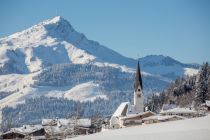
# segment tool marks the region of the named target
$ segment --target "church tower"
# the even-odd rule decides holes
[[[138,65],[137,67],[135,79],[134,84],[134,106],[136,113],[144,112],[144,101],[143,90],[142,83],[142,79],[140,71],[139,61],[138,60]]]

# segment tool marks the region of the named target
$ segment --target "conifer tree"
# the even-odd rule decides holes
[[[196,85],[196,90],[195,101],[197,105],[202,104],[200,103],[205,103],[205,102],[208,98],[207,94],[208,90],[207,81],[208,83],[208,67],[209,67],[207,62],[205,63],[204,63],[202,67],[201,68],[201,69],[197,78]]]

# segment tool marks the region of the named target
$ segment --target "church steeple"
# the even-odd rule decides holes
[[[137,66],[135,78],[134,85],[134,105],[136,113],[144,112],[144,102],[143,104],[144,100],[143,91],[142,80],[140,68],[139,62],[138,60],[138,64]]]
[[[137,91],[139,86],[140,86],[141,90],[143,89],[142,83],[142,79],[140,69],[139,61],[138,60],[138,65],[136,70],[136,74],[135,78],[134,87],[135,93]]]

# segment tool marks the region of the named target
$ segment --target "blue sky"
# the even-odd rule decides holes
[[[182,62],[193,63],[193,62],[200,63],[204,61],[210,61],[210,0],[102,0],[32,0],[0,0],[0,37],[3,37],[27,28],[41,21],[55,16],[60,15],[69,21],[76,30],[85,34],[89,39],[97,41],[102,44],[128,57],[136,58],[139,56],[141,57],[152,54],[161,54],[170,56]]]

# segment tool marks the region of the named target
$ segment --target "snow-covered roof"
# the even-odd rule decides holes
[[[142,116],[148,114],[155,115],[155,113],[150,111],[146,111],[148,112],[144,112],[133,114],[127,114],[127,116],[121,117],[122,120],[127,119],[133,118],[138,116]]]
[[[42,140],[47,138],[44,136],[31,136],[30,139],[33,140]]]
[[[124,102],[120,104],[120,105],[115,112],[114,111],[113,117],[117,117],[124,116],[127,115],[122,113],[126,110],[125,109],[129,108],[128,107],[128,105],[131,103],[127,102]],[[127,114],[127,109],[126,111]]]
[[[82,118],[84,119],[76,119],[78,120],[74,119],[43,119],[42,121],[42,125],[45,126],[54,126],[58,125],[59,126],[64,125],[62,126],[70,125],[68,126],[76,125],[82,127],[90,127],[91,125],[91,120],[87,118]]]
[[[157,120],[161,121],[166,120],[173,118],[177,118],[184,119],[186,118],[176,115],[163,115],[165,116],[159,115],[156,115],[152,116],[142,119],[143,121],[150,120]]]
[[[0,135],[6,135],[12,133],[16,133],[24,135],[26,135],[26,134],[17,130],[13,130],[15,129],[11,130],[10,130]]]
[[[210,107],[210,100],[206,100],[206,106]]]
[[[91,125],[91,120],[89,119],[81,119],[77,120],[77,126],[88,127],[92,126]]]
[[[43,119],[42,122],[43,126],[44,124],[44,128],[46,132],[46,133],[55,135],[60,134],[64,134],[62,133],[73,131],[74,127],[75,126],[80,127],[84,127],[86,128],[91,126],[91,120],[86,118],[82,118],[84,119]]]
[[[69,131],[73,130],[73,128],[69,126],[61,126],[55,125],[57,126],[44,126],[45,131],[47,134],[54,135],[66,133],[64,132],[68,130]]]
[[[11,132],[15,133],[19,133],[24,135],[32,133],[39,130],[43,129],[43,126],[41,125],[24,125],[21,127],[15,128],[11,128],[11,130],[3,134],[13,133]]]
[[[171,114],[169,113],[174,114],[195,114],[198,112],[189,108],[174,108],[172,109],[171,109],[159,112],[162,114]]]

